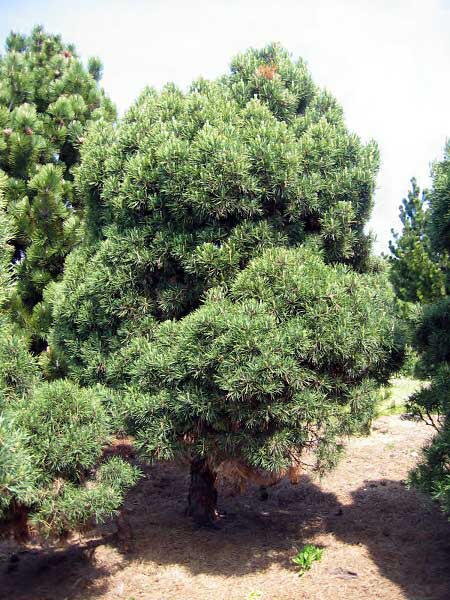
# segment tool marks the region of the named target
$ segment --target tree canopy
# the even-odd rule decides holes
[[[86,127],[91,121],[110,120],[115,119],[115,109],[98,85],[102,67],[99,59],[91,58],[86,69],[77,56],[74,47],[63,43],[60,36],[47,33],[42,27],[35,27],[29,36],[11,32],[6,41],[6,51],[0,58],[0,169],[7,177],[1,210],[12,222],[13,263],[16,286],[10,301],[9,311],[14,322],[34,336],[35,349],[41,349],[49,325],[47,305],[42,303],[44,287],[61,277],[65,257],[80,239],[80,221],[82,206],[73,188],[73,166],[79,162],[79,150],[84,138]]]
[[[103,382],[110,356],[135,335],[150,330],[158,322],[187,315],[199,306],[206,291],[217,285],[229,285],[239,271],[266,248],[297,246],[315,237],[327,263],[343,263],[360,272],[371,270],[370,239],[363,231],[370,214],[379,154],[375,143],[364,144],[346,128],[341,108],[332,96],[316,87],[302,59],[294,62],[286,51],[274,45],[261,50],[251,50],[233,59],[230,73],[214,81],[196,80],[186,93],[169,84],[161,93],[147,88],[117,127],[101,125],[93,127],[81,149],[82,163],[76,170],[75,183],[86,212],[86,244],[68,258],[63,284],[52,298],[56,323],[50,347],[68,362],[69,373],[84,383]]]
[[[425,449],[423,461],[413,475],[413,481],[440,502],[444,510],[450,513],[450,323],[450,271],[448,267],[448,254],[450,250],[450,162],[449,158],[450,146],[447,142],[443,160],[433,166],[433,185],[430,195],[430,237],[433,250],[446,266],[444,273],[446,285],[446,295],[424,306],[416,325],[415,338],[415,345],[420,355],[420,369],[424,375],[431,378],[431,384],[411,397],[411,408],[437,429],[437,433],[430,445]]]
[[[293,62],[286,51],[274,45],[261,50],[251,50],[233,59],[230,73],[214,81],[196,80],[186,93],[169,84],[160,92],[148,88],[117,125],[94,124],[82,146],[80,166],[75,169],[75,185],[85,209],[85,242],[67,258],[63,280],[52,291],[54,326],[49,338],[51,354],[83,386],[107,385],[104,404],[116,431],[132,434],[146,459],[167,459],[188,455],[191,463],[190,510],[197,522],[213,521],[216,511],[215,482],[219,465],[233,459],[258,472],[279,472],[297,463],[306,447],[315,451],[320,466],[333,464],[344,435],[363,430],[372,415],[376,387],[398,366],[403,346],[395,331],[389,286],[370,253],[371,239],[363,230],[370,214],[379,154],[374,142],[365,145],[345,127],[342,111],[334,98],[314,85],[303,61]]]
[[[400,218],[403,228],[401,233],[395,233],[392,229],[393,239],[389,245],[392,255],[390,260],[391,266],[391,279],[398,298],[404,302],[427,303],[444,296],[446,292],[446,280],[444,272],[445,263],[444,258],[434,250],[430,237],[430,223],[431,213],[428,200],[429,192],[425,190],[421,193],[414,177],[411,181],[411,189],[400,207]]]

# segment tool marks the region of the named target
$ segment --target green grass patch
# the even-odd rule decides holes
[[[380,392],[380,399],[376,408],[376,416],[399,414],[406,412],[406,402],[411,395],[425,384],[425,382],[415,379],[403,377],[398,377],[390,379],[390,385],[382,388]]]

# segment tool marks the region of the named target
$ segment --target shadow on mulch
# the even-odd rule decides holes
[[[7,557],[2,557],[0,564],[0,600],[59,600],[78,599],[86,600],[94,598],[107,590],[106,577],[110,574],[106,569],[96,566],[91,557],[90,553],[85,548],[77,546],[60,549],[20,550]],[[87,588],[79,589],[81,581],[88,580],[93,583]]]
[[[294,551],[316,534],[327,533],[348,544],[366,546],[381,575],[400,586],[408,600],[426,599],[421,590],[435,589],[434,595],[427,594],[426,600],[445,600],[450,598],[450,525],[436,507],[416,491],[406,489],[400,482],[387,480],[369,481],[352,493],[352,504],[341,505],[335,495],[323,491],[306,476],[297,487],[284,483],[271,490],[268,501],[261,501],[255,489],[240,497],[222,498],[221,507],[227,514],[218,530],[195,529],[184,515],[187,481],[187,474],[174,465],[161,465],[147,470],[147,476],[129,497],[125,509],[133,534],[133,549],[123,555],[123,560],[115,569],[123,568],[131,561],[152,561],[158,565],[182,565],[194,575],[202,573],[236,577],[264,570],[277,563],[291,569]],[[21,554],[17,563],[0,562],[0,599],[17,600],[87,600],[105,592],[103,583],[112,570],[97,565],[79,547],[60,550]],[[82,578],[84,585],[77,587]]]

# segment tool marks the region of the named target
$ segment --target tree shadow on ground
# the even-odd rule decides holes
[[[125,555],[119,569],[134,561],[150,561],[157,566],[177,565],[185,567],[192,575],[207,574],[235,577],[266,570],[275,562],[293,570],[291,559],[297,549],[317,534],[329,534],[347,544],[366,546],[381,575],[399,585],[407,599],[446,600],[450,599],[450,524],[423,496],[396,481],[385,480],[371,481],[353,492],[351,504],[341,504],[335,495],[322,490],[306,476],[297,487],[284,483],[270,490],[269,500],[263,502],[254,490],[238,497],[222,498],[221,507],[228,513],[218,530],[195,529],[184,515],[188,474],[173,465],[161,465],[147,471],[147,477],[129,497],[125,509],[133,534],[133,550]],[[0,597],[22,600],[83,600],[100,595],[103,584],[96,585],[96,580],[102,580],[108,573],[86,558],[80,550],[69,549],[44,556],[24,556],[13,573],[0,568]],[[85,583],[79,590],[76,582],[82,578]]]
[[[109,574],[105,568],[97,566],[92,560],[91,553],[83,546],[75,545],[63,548],[35,549],[20,549],[13,553],[3,553],[0,557],[0,600],[57,600],[77,598],[85,600],[96,597],[106,590],[106,582],[104,578]],[[84,586],[82,594],[79,589],[81,580],[93,582],[88,588]]]
[[[407,489],[403,482],[382,479],[373,481],[366,481],[364,485],[352,493],[352,504],[343,506],[341,514],[330,514],[326,521],[326,528],[333,536],[347,544],[365,546],[381,575],[396,584],[403,590],[405,597],[412,600],[450,600],[450,524],[436,506],[426,497],[414,490]]]

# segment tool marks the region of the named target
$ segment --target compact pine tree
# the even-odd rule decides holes
[[[210,290],[204,305],[178,321],[170,320],[158,326],[148,338],[138,338],[110,365],[112,378],[121,372],[127,383],[122,396],[117,396],[118,410],[125,414],[126,429],[134,435],[140,452],[149,459],[187,458],[191,463],[190,512],[197,523],[213,522],[217,513],[216,475],[233,480],[251,478],[264,485],[270,472],[275,479],[286,473],[295,481],[302,466],[302,454],[307,450],[310,461],[315,454],[317,469],[334,466],[340,453],[344,436],[364,431],[372,417],[379,384],[385,382],[395,364],[400,365],[401,353],[395,339],[395,318],[387,309],[393,300],[387,281],[378,275],[358,274],[344,265],[328,266],[316,250],[302,247],[295,249],[276,248],[267,250],[239,273],[228,291],[221,287]]]
[[[341,262],[358,271],[371,270],[370,239],[363,231],[372,207],[372,195],[378,163],[378,150],[374,143],[364,146],[357,137],[346,130],[341,109],[331,95],[316,88],[302,60],[293,63],[287,52],[274,45],[261,51],[252,50],[234,59],[230,74],[215,81],[197,80],[185,94],[170,84],[160,93],[148,88],[117,127],[95,126],[81,148],[82,163],[76,170],[76,185],[85,208],[88,243],[68,259],[63,285],[52,299],[57,323],[51,345],[53,350],[64,354],[70,373],[87,385],[104,379],[108,357],[136,334],[164,319],[182,317],[198,306],[205,291],[218,284],[227,285],[242,268],[265,248],[277,246],[297,246],[310,237],[316,238],[328,263]]]
[[[189,454],[192,471],[190,512],[198,522],[209,522],[215,515],[215,478],[220,465],[228,460],[254,472],[280,472],[295,463],[306,447],[316,450],[320,465],[333,463],[341,436],[366,427],[377,386],[395,366],[401,352],[389,314],[391,299],[381,288],[388,282],[371,273],[377,265],[370,255],[370,239],[363,231],[371,210],[379,154],[373,142],[365,146],[345,128],[342,111],[334,99],[314,85],[303,61],[292,62],[287,52],[274,45],[261,50],[251,50],[233,60],[230,74],[215,81],[197,80],[186,94],[169,84],[161,93],[147,89],[117,127],[93,126],[83,146],[75,183],[85,208],[86,242],[67,259],[63,281],[52,294],[55,324],[50,339],[51,350],[81,385],[107,384],[111,390],[104,400],[117,430],[132,432],[145,456],[164,459]]]
[[[433,251],[430,239],[430,213],[428,203],[428,192],[424,191],[420,195],[420,190],[414,177],[411,181],[411,189],[400,207],[400,217],[403,227],[401,234],[392,231],[394,239],[388,244],[392,255],[390,259],[391,267],[391,280],[398,298],[403,302],[422,303],[427,303],[445,295],[446,290],[444,269],[445,265]]]
[[[60,277],[65,257],[79,239],[81,207],[73,188],[73,167],[79,160],[79,149],[84,137],[87,125],[92,121],[112,121],[115,117],[115,109],[98,85],[102,67],[98,59],[90,59],[86,70],[78,58],[73,47],[62,42],[59,36],[47,34],[41,27],[36,27],[28,37],[15,33],[9,35],[6,42],[6,52],[0,59],[0,168],[8,177],[5,192],[5,202],[1,209],[13,221],[14,236],[12,242],[14,249],[13,260],[17,282],[9,304],[9,311],[13,321],[33,335],[36,349],[41,349],[48,324],[48,309],[42,302],[44,287]]]
[[[446,295],[423,307],[422,313],[416,328],[415,346],[420,355],[420,370],[431,378],[431,385],[416,393],[410,400],[411,409],[436,428],[437,434],[430,444],[424,451],[424,459],[412,476],[412,481],[439,501],[444,511],[450,513],[450,334],[450,272],[448,259],[450,254],[450,142],[446,147],[443,160],[433,167],[433,187],[430,194],[430,237],[433,251],[442,263],[447,266],[444,271],[446,279]]]

